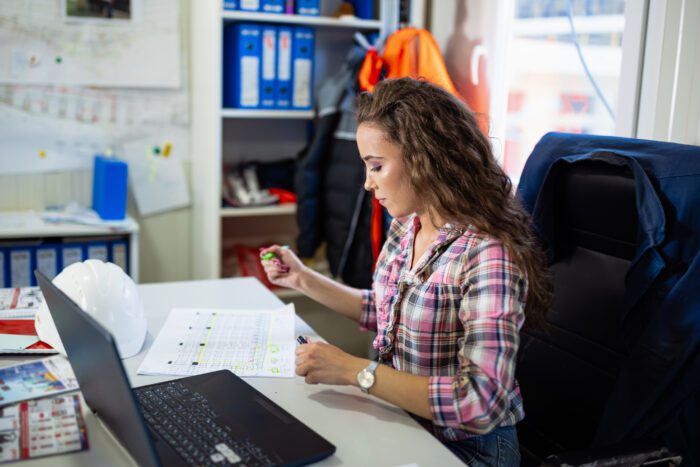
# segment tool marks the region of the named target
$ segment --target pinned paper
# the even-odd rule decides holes
[[[142,216],[151,215],[183,207],[189,206],[190,200],[187,183],[182,166],[182,160],[187,156],[182,152],[187,146],[184,141],[180,142],[176,139],[171,143],[167,143],[162,147],[158,144],[153,144],[153,141],[139,140],[124,144],[124,159],[129,163],[129,178],[130,186],[134,193],[137,207]],[[164,155],[167,148],[168,156]]]

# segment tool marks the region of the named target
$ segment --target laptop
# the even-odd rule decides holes
[[[303,465],[320,460],[336,452],[334,446],[230,371],[224,370],[136,388],[131,388],[111,334],[93,318],[82,310],[44,275],[37,270],[35,274],[87,404],[113,433],[141,466],[176,465],[238,465],[242,466]]]

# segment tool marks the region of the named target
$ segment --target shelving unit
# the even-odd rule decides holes
[[[296,205],[286,205],[244,208],[222,208],[221,198],[222,166],[251,161],[270,162],[296,156],[305,145],[309,132],[309,121],[315,117],[313,111],[284,110],[257,110],[222,108],[222,92],[223,28],[227,23],[243,21],[307,26],[316,28],[314,79],[316,90],[325,77],[335,72],[351,46],[354,32],[377,32],[382,36],[398,27],[399,0],[379,0],[380,19],[374,20],[331,17],[340,4],[340,0],[327,0],[321,1],[321,17],[229,11],[223,10],[222,0],[200,0],[191,10],[192,137],[193,251],[193,275],[199,279],[222,277],[224,253],[230,254],[233,243],[249,244],[271,241],[293,244],[296,233]],[[292,292],[282,290],[277,293],[284,297]]]
[[[301,119],[308,120],[314,118],[314,111],[294,110],[268,110],[246,109],[238,109],[226,108],[221,110],[221,117],[229,119]]]
[[[60,223],[52,223],[41,220],[38,215],[30,212],[29,216],[31,222],[27,222],[4,225],[0,226],[0,246],[17,244],[24,245],[38,244],[43,241],[50,241],[59,243],[79,239],[85,241],[102,241],[106,239],[124,239],[128,244],[128,273],[137,284],[139,280],[139,224],[129,217],[121,226],[117,227]]]

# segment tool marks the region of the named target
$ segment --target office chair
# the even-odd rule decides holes
[[[613,448],[593,451],[591,447],[613,385],[626,355],[620,332],[619,311],[624,305],[626,275],[634,258],[638,240],[638,220],[634,178],[627,167],[594,160],[586,160],[568,165],[550,173],[548,177],[552,189],[538,197],[538,203],[550,203],[552,224],[550,244],[544,246],[549,252],[549,264],[554,287],[553,304],[547,316],[548,330],[523,330],[518,358],[517,375],[525,406],[526,418],[517,425],[524,465],[580,465],[585,462],[617,459],[621,463],[609,465],[652,465],[644,462],[659,462],[667,464],[679,461],[663,447],[648,441]]]

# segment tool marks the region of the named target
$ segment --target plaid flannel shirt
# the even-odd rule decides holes
[[[378,350],[381,360],[399,370],[418,375],[429,376],[429,400],[433,420],[419,420],[441,440],[452,441],[487,433],[499,426],[513,425],[525,417],[520,392],[514,376],[520,329],[524,321],[524,308],[527,290],[527,278],[511,260],[503,244],[471,227],[460,229],[447,225],[440,229],[437,238],[411,270],[414,238],[420,224],[418,217],[414,215],[394,220],[376,266],[372,290],[363,290],[363,310],[360,322],[361,328],[377,331],[374,347]]]

